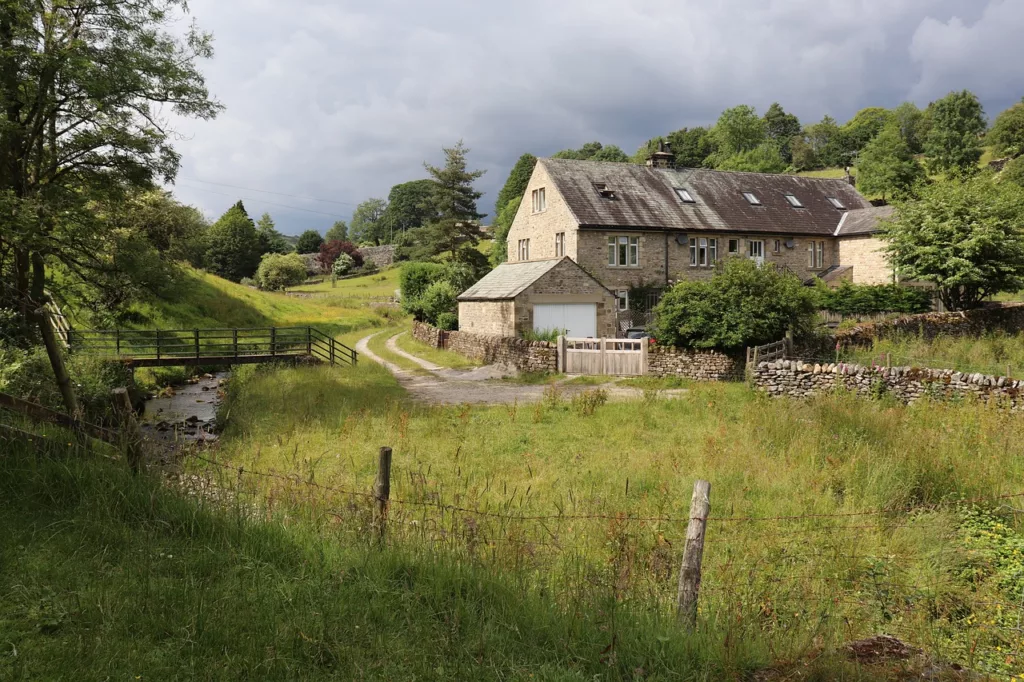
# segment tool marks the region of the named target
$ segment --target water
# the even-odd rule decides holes
[[[142,428],[149,438],[171,442],[211,442],[217,439],[216,411],[223,397],[222,386],[228,379],[230,372],[219,372],[212,375],[203,375],[185,384],[167,389],[164,394],[147,400],[142,417]]]

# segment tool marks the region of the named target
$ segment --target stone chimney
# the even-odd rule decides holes
[[[674,166],[675,158],[670,149],[669,145],[662,140],[659,141],[658,150],[652,153],[645,164],[649,167],[658,168],[670,168]]]

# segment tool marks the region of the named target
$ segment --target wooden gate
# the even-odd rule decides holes
[[[647,355],[648,339],[615,339],[575,338],[559,337],[559,369],[566,374],[634,376],[647,374]]]

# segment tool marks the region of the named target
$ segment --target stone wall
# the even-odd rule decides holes
[[[365,262],[372,262],[379,269],[384,269],[393,265],[395,261],[395,253],[396,247],[393,245],[384,245],[380,246],[365,246],[358,249]]]
[[[1024,382],[1003,377],[958,372],[947,370],[900,367],[887,368],[841,363],[810,364],[797,360],[781,360],[773,362],[762,362],[751,372],[755,387],[775,397],[784,396],[803,398],[829,392],[841,387],[863,396],[890,395],[904,403],[912,403],[926,396],[945,399],[960,398],[991,399],[1014,411],[1024,410]]]
[[[412,336],[418,340],[434,347],[442,347],[465,356],[489,364],[499,364],[514,368],[523,372],[555,372],[557,368],[557,349],[555,345],[547,342],[529,341],[523,339],[458,331],[443,332],[425,324],[414,322]]]
[[[1012,334],[1024,331],[1024,304],[1008,304],[997,307],[989,307],[971,311],[944,313],[929,313],[907,316],[887,321],[860,325],[836,333],[836,340],[844,345],[870,346],[874,340],[906,336],[918,336],[929,340],[939,336],[979,336],[992,331],[1004,331]]]
[[[713,351],[701,351],[653,346],[648,350],[648,375],[661,377],[674,376],[700,381],[729,381],[742,380],[744,373],[744,367],[742,362],[728,355]]]

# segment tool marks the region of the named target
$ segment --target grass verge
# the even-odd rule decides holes
[[[411,336],[411,332],[406,327],[406,333],[399,336],[396,342],[399,348],[422,359],[442,367],[457,369],[464,369],[482,366],[481,362],[467,358],[457,353],[442,349],[434,348],[417,340]]]

